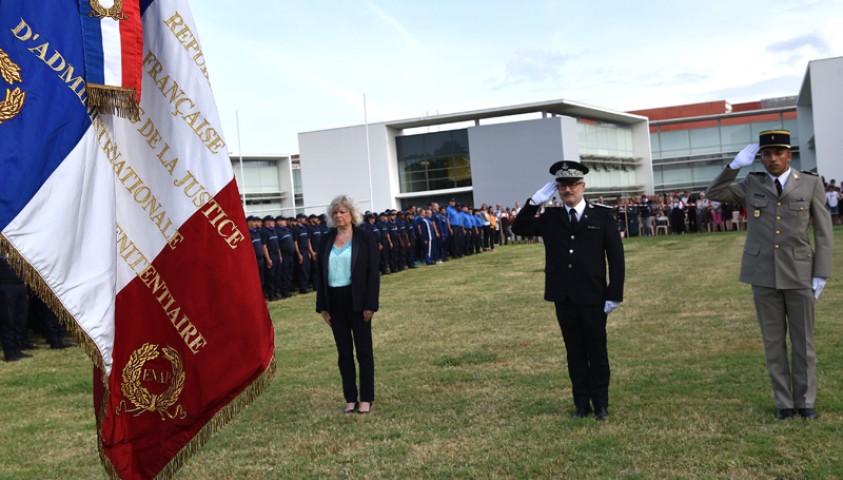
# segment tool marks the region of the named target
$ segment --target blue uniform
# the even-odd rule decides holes
[[[464,230],[462,224],[462,215],[455,208],[449,205],[446,209],[446,215],[450,225],[453,235],[450,236],[448,245],[451,258],[459,258],[463,256],[464,248]]]

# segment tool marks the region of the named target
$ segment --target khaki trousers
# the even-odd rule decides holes
[[[763,340],[767,367],[777,408],[814,408],[817,390],[816,375],[816,358],[814,345],[815,302],[811,288],[781,290],[772,288],[752,286],[757,315]],[[791,347],[791,358],[789,362],[786,340],[789,332]]]

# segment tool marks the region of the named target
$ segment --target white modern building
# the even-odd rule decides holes
[[[246,214],[259,216],[272,215],[279,215],[292,216],[303,211],[302,187],[298,155],[262,155],[234,153],[229,153],[236,180]]]
[[[799,95],[737,104],[719,101],[625,113],[561,100],[352,126],[299,134],[300,155],[230,155],[247,213],[261,216],[269,214],[322,213],[332,198],[343,192],[357,199],[363,210],[381,211],[455,198],[459,202],[478,206],[484,203],[511,206],[524,200],[549,179],[547,168],[560,159],[577,159],[589,166],[587,195],[592,198],[602,195],[608,200],[640,193],[660,193],[685,190],[702,190],[745,144],[756,141],[760,130],[785,128],[791,130],[794,147],[794,168],[817,172],[828,180],[843,181],[843,135],[839,134],[843,119],[843,57],[809,61]]]
[[[565,100],[553,101],[361,125],[299,134],[302,182],[305,187],[306,213],[322,213],[332,198],[341,193],[349,194],[357,200],[363,210],[381,211],[390,208],[404,208],[436,201],[441,204],[452,198],[471,205],[492,204],[513,205],[524,200],[551,179],[548,169],[552,163],[564,159],[580,161],[592,169],[586,180],[589,195],[625,196],[654,189],[648,121],[645,117],[585,105]]]
[[[799,136],[799,146],[803,169],[815,170],[827,180],[836,179],[838,184],[843,178],[843,121],[843,62],[843,57],[828,58],[809,62],[799,94],[797,109]]]

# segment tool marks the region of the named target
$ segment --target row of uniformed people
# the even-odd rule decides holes
[[[298,214],[295,218],[280,216],[266,216],[262,219],[255,216],[246,217],[254,249],[264,295],[268,302],[290,297],[294,291],[304,294],[311,292],[314,288],[311,266],[315,259],[322,236],[328,229],[323,216]]]
[[[412,207],[406,211],[388,210],[377,214],[367,211],[360,227],[374,233],[380,244],[380,272],[386,274],[416,268],[419,263],[430,264],[438,263],[483,251],[484,220],[477,210],[471,211],[467,205],[456,205],[452,198],[448,207],[442,209],[435,202],[423,210]],[[272,301],[290,297],[294,291],[304,294],[314,290],[311,266],[315,261],[322,235],[328,232],[325,216],[298,214],[295,218],[282,216],[246,217],[265,298]]]
[[[429,204],[427,209],[417,209],[414,205],[406,211],[389,210],[376,214],[366,211],[361,228],[371,231],[380,241],[380,270],[383,275],[415,267],[420,263],[428,265],[448,261],[449,257],[458,258],[483,251],[484,220],[477,209],[470,213],[468,206],[457,206],[452,199],[448,208],[441,208],[435,203]]]
[[[455,258],[460,258],[464,256],[482,252],[484,241],[484,226],[488,226],[488,221],[484,220],[479,211],[466,205],[456,203],[454,199],[450,199],[448,206],[443,209],[451,234],[448,241],[448,249],[451,256]]]

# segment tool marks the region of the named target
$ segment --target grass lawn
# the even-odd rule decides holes
[[[562,340],[551,303],[543,301],[544,254],[542,245],[507,246],[490,253],[382,277],[381,308],[374,319],[377,400],[370,415],[342,415],[343,401],[331,332],[314,310],[315,296],[309,294],[269,305],[276,328],[278,374],[268,390],[206,445],[177,476],[186,479],[462,478],[741,479],[843,479],[843,315],[843,291],[839,277],[843,260],[843,229],[837,228],[834,278],[830,281],[817,308],[818,402],[819,422],[777,421],[749,286],[737,282],[744,235],[740,233],[626,239],[626,300],[609,318],[609,349],[612,371],[608,422],[568,419],[573,409]],[[41,346],[34,358],[0,366],[0,479],[79,479],[106,478],[97,454],[91,390],[91,363],[80,349],[53,351]]]

